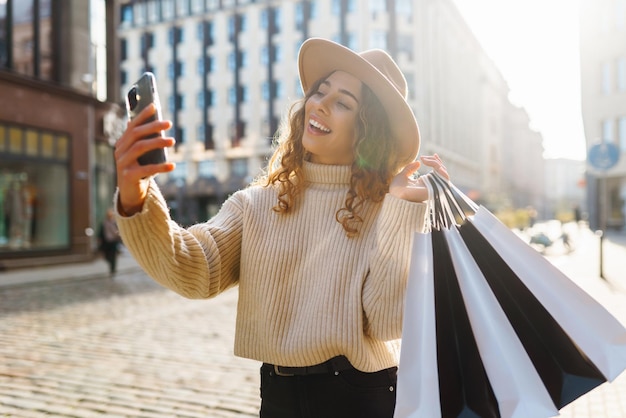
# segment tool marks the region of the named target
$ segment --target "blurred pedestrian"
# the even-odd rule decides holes
[[[115,275],[117,270],[117,260],[120,249],[121,240],[117,225],[116,223],[113,209],[108,209],[104,220],[101,225],[99,235],[99,247],[109,267],[109,272],[111,276]]]
[[[163,285],[188,298],[210,298],[237,284],[239,293],[234,354],[261,361],[261,417],[372,418],[392,418],[395,406],[395,388],[405,291],[413,234],[425,229],[427,189],[413,174],[418,170],[419,129],[406,98],[406,81],[396,63],[383,50],[370,50],[359,54],[329,40],[311,39],[303,43],[299,55],[300,78],[305,97],[293,106],[279,132],[278,145],[263,177],[228,198],[215,218],[185,229],[171,219],[166,203],[152,175],[174,170],[174,163],[140,166],[136,158],[148,150],[174,145],[174,138],[141,139],[171,127],[169,120],[142,125],[155,111],[150,107],[130,122],[115,148],[119,188],[116,194],[117,219],[125,245],[149,275]],[[422,156],[420,161],[448,179],[447,172],[439,156]]]

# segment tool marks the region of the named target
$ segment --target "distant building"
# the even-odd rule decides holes
[[[580,36],[580,61],[581,65],[582,111],[587,149],[600,142],[611,143],[618,147],[621,156],[617,165],[604,173],[588,165],[586,182],[588,194],[589,220],[592,227],[597,228],[604,222],[609,228],[623,228],[626,217],[626,0],[585,0],[581,3]],[[606,179],[606,197],[602,198],[602,179]]]
[[[113,0],[2,0],[0,4],[0,269],[88,260],[94,256],[95,239],[93,234],[111,201],[115,181],[111,145],[119,133],[119,72],[113,64],[115,47],[113,28],[119,8]]]
[[[175,218],[185,224],[204,220],[214,213],[227,195],[242,187],[259,174],[271,152],[272,139],[281,118],[292,100],[301,97],[297,68],[297,53],[302,41],[313,36],[329,38],[358,51],[373,48],[384,48],[395,58],[406,76],[409,88],[409,101],[420,125],[422,140],[421,154],[438,153],[444,158],[456,184],[481,203],[496,206],[511,200],[512,186],[525,194],[515,194],[517,200],[537,200],[544,181],[539,174],[542,157],[541,136],[529,128],[525,110],[512,106],[508,99],[509,88],[493,62],[488,58],[451,0],[283,0],[151,0],[122,2],[119,31],[121,60],[120,93],[124,94],[146,69],[155,73],[165,117],[173,121],[172,135],[177,138],[177,147],[168,154],[178,164],[175,172],[157,177]],[[532,164],[519,178],[509,174],[512,161],[517,158]]]

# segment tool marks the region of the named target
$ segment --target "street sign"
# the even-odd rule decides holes
[[[590,148],[588,154],[588,161],[595,169],[602,170],[607,170],[615,166],[619,159],[620,152],[617,146],[611,143],[603,143],[605,142],[594,145]]]

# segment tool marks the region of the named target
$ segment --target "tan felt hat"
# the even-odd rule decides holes
[[[402,160],[405,164],[414,161],[419,151],[420,141],[419,128],[414,115],[406,100],[407,94],[407,83],[400,69],[390,56],[385,51],[378,49],[373,49],[357,53],[346,47],[326,39],[318,38],[310,38],[305,41],[300,48],[298,60],[300,79],[303,91],[307,93],[311,85],[321,78],[326,76],[335,71],[343,71],[351,74],[359,79],[373,91],[385,109],[388,116],[394,139],[400,144]]]

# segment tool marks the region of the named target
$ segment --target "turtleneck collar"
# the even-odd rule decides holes
[[[340,184],[347,185],[350,183],[351,175],[351,166],[347,165],[334,165],[318,164],[307,161],[304,161],[303,167],[303,171],[306,182],[310,183],[327,184]]]

